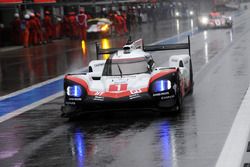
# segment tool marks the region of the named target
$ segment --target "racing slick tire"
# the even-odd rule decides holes
[[[233,26],[231,22],[229,25],[228,23],[228,28],[232,28]]]
[[[177,95],[176,102],[174,106],[170,107],[162,107],[164,106],[158,107],[158,108],[161,115],[164,116],[166,114],[180,114],[178,113],[182,112],[183,107],[182,103],[183,101],[180,91]]]

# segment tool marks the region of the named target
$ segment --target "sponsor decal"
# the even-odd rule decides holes
[[[94,67],[103,66],[104,64],[105,63],[101,63],[97,64],[94,64]]]
[[[126,91],[127,89],[127,84],[113,84],[109,86],[109,91]]]
[[[81,101],[83,99],[81,98],[68,98],[68,100],[73,101]]]
[[[217,26],[221,25],[221,23],[219,19],[217,19],[216,18],[215,23]]]
[[[172,59],[172,62],[178,62],[178,60],[176,59]]]
[[[142,97],[138,94],[133,94],[129,96],[129,98],[130,100]]]
[[[164,92],[160,93],[156,93],[152,95],[155,97],[156,96],[160,96],[169,95],[169,92]]]
[[[100,96],[95,96],[93,100],[96,101],[104,101],[104,97]]]
[[[132,95],[135,94],[141,93],[143,91],[140,89],[136,89],[138,90],[130,90],[130,92]]]
[[[95,96],[101,96],[105,93],[104,92],[100,92],[98,90],[95,94]]]
[[[66,101],[65,104],[70,105],[75,105],[76,103],[77,102],[72,102]]]
[[[163,96],[162,95],[161,100],[166,100],[175,98],[175,95],[170,95],[172,96]]]

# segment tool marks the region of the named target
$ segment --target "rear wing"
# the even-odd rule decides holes
[[[145,52],[150,51],[158,51],[169,50],[173,50],[188,49],[189,51],[189,55],[191,58],[191,53],[190,40],[190,36],[188,36],[188,43],[184,43],[172,44],[158,45],[154,45],[144,46],[143,49]]]
[[[152,45],[144,46],[141,40],[138,40],[132,43],[133,44],[137,46],[141,45],[141,47],[136,47],[136,49],[144,49],[142,50],[146,52],[151,51],[158,51],[169,50],[173,50],[188,49],[189,51],[189,56],[191,57],[190,39],[190,36],[188,36],[188,42],[186,43],[171,44],[159,45]],[[97,60],[99,59],[99,55],[104,54],[113,54],[117,52],[118,50],[122,50],[126,47],[120,48],[116,48],[102,49],[98,43],[96,43],[96,52]]]
[[[117,52],[117,51],[123,49],[121,48],[114,48],[104,49],[100,48],[100,44],[96,42],[96,55],[97,61],[99,59],[99,55],[104,54],[113,54]]]

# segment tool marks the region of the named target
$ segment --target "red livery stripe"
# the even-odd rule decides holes
[[[70,80],[77,83],[81,85],[88,91],[88,84],[83,80],[79,78],[75,77],[71,75],[67,75],[66,74],[65,79]]]
[[[56,0],[34,0],[34,3],[56,3]]]
[[[165,75],[176,72],[177,69],[167,69],[169,70],[165,70],[160,72],[156,74],[152,77],[151,76],[150,83],[150,84],[157,79]]]
[[[22,3],[24,1],[22,0],[0,0],[0,4],[7,4],[18,3]]]

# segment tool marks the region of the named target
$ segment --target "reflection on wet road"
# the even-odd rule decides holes
[[[248,57],[247,40],[250,36],[248,28],[250,23],[240,23],[242,19],[246,19],[248,15],[242,15],[239,22],[232,31],[223,29],[200,32],[191,38],[192,46],[192,56],[195,78],[194,94],[186,97],[183,112],[179,115],[170,115],[162,116],[151,111],[102,112],[93,114],[84,115],[76,121],[69,121],[60,118],[60,107],[63,102],[63,98],[59,98],[32,110],[15,118],[2,123],[0,127],[0,166],[76,166],[80,167],[105,166],[123,166],[150,167],[154,166],[175,167],[196,167],[204,166],[209,167],[214,166],[241,101],[248,86],[250,75],[249,70],[250,61]],[[164,52],[159,52],[154,55],[158,65],[166,65],[167,58]],[[109,41],[111,46],[118,46],[126,40],[115,38]],[[146,43],[154,42],[162,38],[156,35],[153,39],[149,33]],[[94,51],[94,47],[87,50],[87,55]],[[63,59],[64,63],[75,59],[71,54],[72,59]],[[179,24],[181,30],[184,24]],[[168,31],[173,34],[178,32]],[[73,67],[68,64],[68,68]]]

